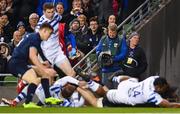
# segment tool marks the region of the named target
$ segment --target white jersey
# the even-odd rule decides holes
[[[127,80],[120,83],[119,84],[117,89],[109,90],[107,93],[107,97],[110,102],[117,104],[122,104],[120,103],[131,105],[141,104],[146,103],[153,103],[157,105],[162,101],[162,97],[157,93],[153,90],[155,90],[153,83],[155,79],[159,77],[160,76],[152,76],[148,78],[141,82],[134,81],[133,78]]]
[[[50,88],[50,92],[51,96],[56,98],[63,99],[64,99],[63,105],[62,103],[61,106],[66,107],[79,107],[83,105],[84,104],[84,100],[81,95],[80,97],[79,94],[76,92],[73,93],[71,97],[72,98],[66,99],[62,98],[60,92],[61,94],[61,90],[64,85],[68,83],[70,83],[78,85],[79,81],[76,79],[70,76],[65,76],[67,77],[64,77],[56,81]],[[44,91],[41,84],[40,84],[36,90],[36,94],[41,102],[44,103],[45,98]]]
[[[62,17],[56,13],[55,13],[52,19],[50,20],[45,17],[45,15],[42,15],[40,18],[35,30],[37,31],[35,32],[38,32],[41,25],[46,22],[50,24],[53,27],[54,31],[53,33],[47,41],[42,41],[41,43],[41,47],[45,56],[51,63],[52,64],[54,64],[58,61],[54,60],[57,59],[57,56],[61,55],[61,57],[58,57],[62,60],[66,57],[63,52],[60,45],[59,41],[58,37],[59,38],[58,30],[59,22],[60,21]]]

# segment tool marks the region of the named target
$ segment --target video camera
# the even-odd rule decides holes
[[[99,56],[98,55],[98,60],[102,67],[104,67],[111,66],[113,63],[112,55],[110,53],[106,52],[101,52]]]

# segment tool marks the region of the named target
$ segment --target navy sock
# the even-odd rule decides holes
[[[43,106],[43,103],[40,101],[38,101],[37,105],[39,106]]]
[[[49,79],[45,78],[42,78],[41,81],[42,87],[44,91],[45,97],[46,98],[52,97],[51,96],[49,90]]]
[[[27,96],[25,102],[27,104],[32,101],[32,99],[34,95],[35,91],[37,87],[37,85],[33,83],[30,83],[28,87],[27,94]]]

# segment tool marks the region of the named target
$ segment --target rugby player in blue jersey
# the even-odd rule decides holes
[[[45,98],[46,96],[45,102],[53,104],[57,102],[62,102],[58,99],[56,99],[50,96],[49,89],[49,79],[55,76],[56,72],[50,65],[46,58],[45,57],[42,52],[42,50],[40,47],[41,42],[44,41],[48,40],[48,39],[53,32],[53,28],[50,24],[46,23],[43,23],[40,27],[39,31],[36,33],[29,34],[27,35],[22,39],[14,50],[11,58],[8,63],[8,68],[10,72],[11,73],[15,76],[24,80],[28,82],[29,84],[27,95],[25,102],[23,105],[26,108],[39,108],[39,106],[38,106],[32,102],[32,99],[38,84],[41,83],[44,90]],[[38,58],[38,54],[41,56],[44,61],[42,64]]]

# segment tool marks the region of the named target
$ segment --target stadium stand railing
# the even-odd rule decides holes
[[[127,37],[131,32],[135,30],[143,24],[147,19],[151,17],[151,15],[157,11],[162,7],[169,3],[172,0],[146,0],[143,4],[139,6],[136,10],[123,21],[118,27],[119,34],[122,35],[125,33],[126,33]],[[89,72],[98,68],[98,66],[99,66],[97,61],[96,52],[95,54],[96,47],[93,49],[84,57],[73,67],[74,69],[78,67],[82,69],[87,72],[89,71]],[[6,80],[2,81],[5,83],[17,83],[18,80],[17,79],[11,80]],[[8,77],[12,77],[12,74],[0,74],[0,78],[2,76]],[[0,82],[2,82],[1,80]]]

